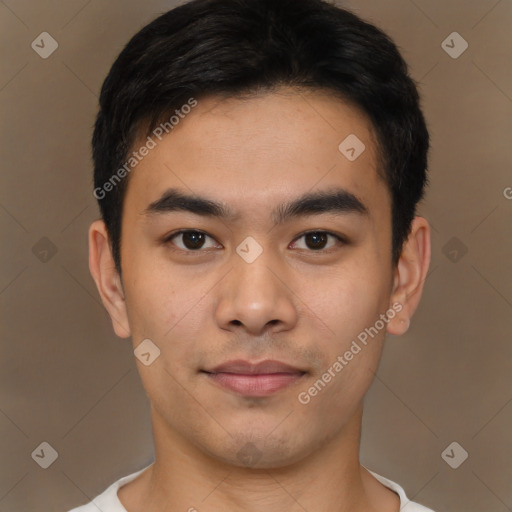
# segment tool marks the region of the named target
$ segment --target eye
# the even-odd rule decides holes
[[[186,251],[193,251],[197,252],[201,249],[205,248],[205,243],[206,239],[215,240],[204,232],[194,230],[181,230],[171,235],[165,239],[166,243],[170,242],[177,238],[178,242],[172,242],[172,244],[177,246],[180,249]],[[211,248],[216,246],[211,244],[210,247],[206,246],[206,248]]]
[[[294,247],[301,249],[308,249],[314,251],[322,251],[331,248],[336,245],[336,242],[341,243],[348,243],[342,237],[332,233],[324,231],[311,231],[303,234],[292,243],[296,245],[296,241],[304,238],[305,246],[301,247]],[[329,237],[335,239],[334,243],[327,247],[326,247]]]
[[[181,230],[166,237],[164,243],[171,243],[180,250],[187,252],[201,252],[201,249],[209,249],[222,247],[220,244],[216,245],[216,241],[212,237],[201,231],[195,230]],[[292,248],[304,249],[315,252],[327,252],[331,249],[338,243],[337,245],[349,243],[343,237],[326,231],[310,231],[299,236],[291,244]],[[305,239],[302,245],[297,246],[297,240]],[[210,245],[207,244],[207,240],[211,240]],[[332,243],[329,246],[329,237]]]

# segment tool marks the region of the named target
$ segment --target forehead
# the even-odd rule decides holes
[[[198,104],[189,114],[181,116],[179,123],[161,140],[152,135],[156,145],[140,162],[130,176],[130,183],[125,201],[134,202],[140,211],[169,188],[178,187],[189,193],[215,198],[226,203],[238,202],[241,209],[249,202],[264,208],[271,202],[281,200],[284,195],[337,186],[341,186],[370,203],[377,201],[387,202],[387,188],[379,176],[377,146],[372,124],[360,110],[326,92],[283,89],[248,98],[225,98],[213,97],[198,99]],[[135,150],[146,141],[142,137],[134,146]]]

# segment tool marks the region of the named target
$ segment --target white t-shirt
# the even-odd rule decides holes
[[[122,486],[133,480],[149,466],[142,469],[127,476],[121,478],[108,487],[104,492],[99,495],[91,502],[87,504],[71,510],[68,512],[127,512],[118,497],[117,492]],[[400,498],[400,512],[435,512],[430,509],[409,500],[406,495],[404,490],[400,485],[373,472],[366,468],[372,475],[384,485],[398,494]]]

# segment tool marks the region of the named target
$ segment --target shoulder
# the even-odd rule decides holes
[[[118,491],[120,488],[133,480],[150,466],[151,464],[142,469],[121,478],[113,483],[106,489],[89,503],[70,510],[67,512],[98,512],[99,510],[102,512],[127,512],[118,498]]]
[[[400,499],[400,512],[434,512],[433,510],[413,501],[409,500],[403,488],[397,483],[374,472],[367,468],[365,468],[381,483],[390,489],[397,493]]]
[[[67,512],[97,512],[98,508],[93,502],[72,509]]]

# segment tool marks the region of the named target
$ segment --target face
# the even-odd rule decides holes
[[[126,333],[131,332],[134,348],[148,338],[161,352],[148,367],[137,361],[142,382],[151,402],[154,429],[226,463],[270,468],[298,461],[341,434],[357,412],[378,364],[389,318],[398,314],[392,298],[394,274],[391,262],[391,199],[386,185],[377,174],[376,146],[370,122],[356,109],[320,92],[300,93],[285,89],[248,100],[211,98],[199,100],[192,112],[154,147],[131,174],[123,209],[121,258],[124,305],[116,314],[126,319]],[[355,135],[366,147],[356,159],[338,148],[349,135]],[[178,195],[194,197],[197,201],[177,200]]]

